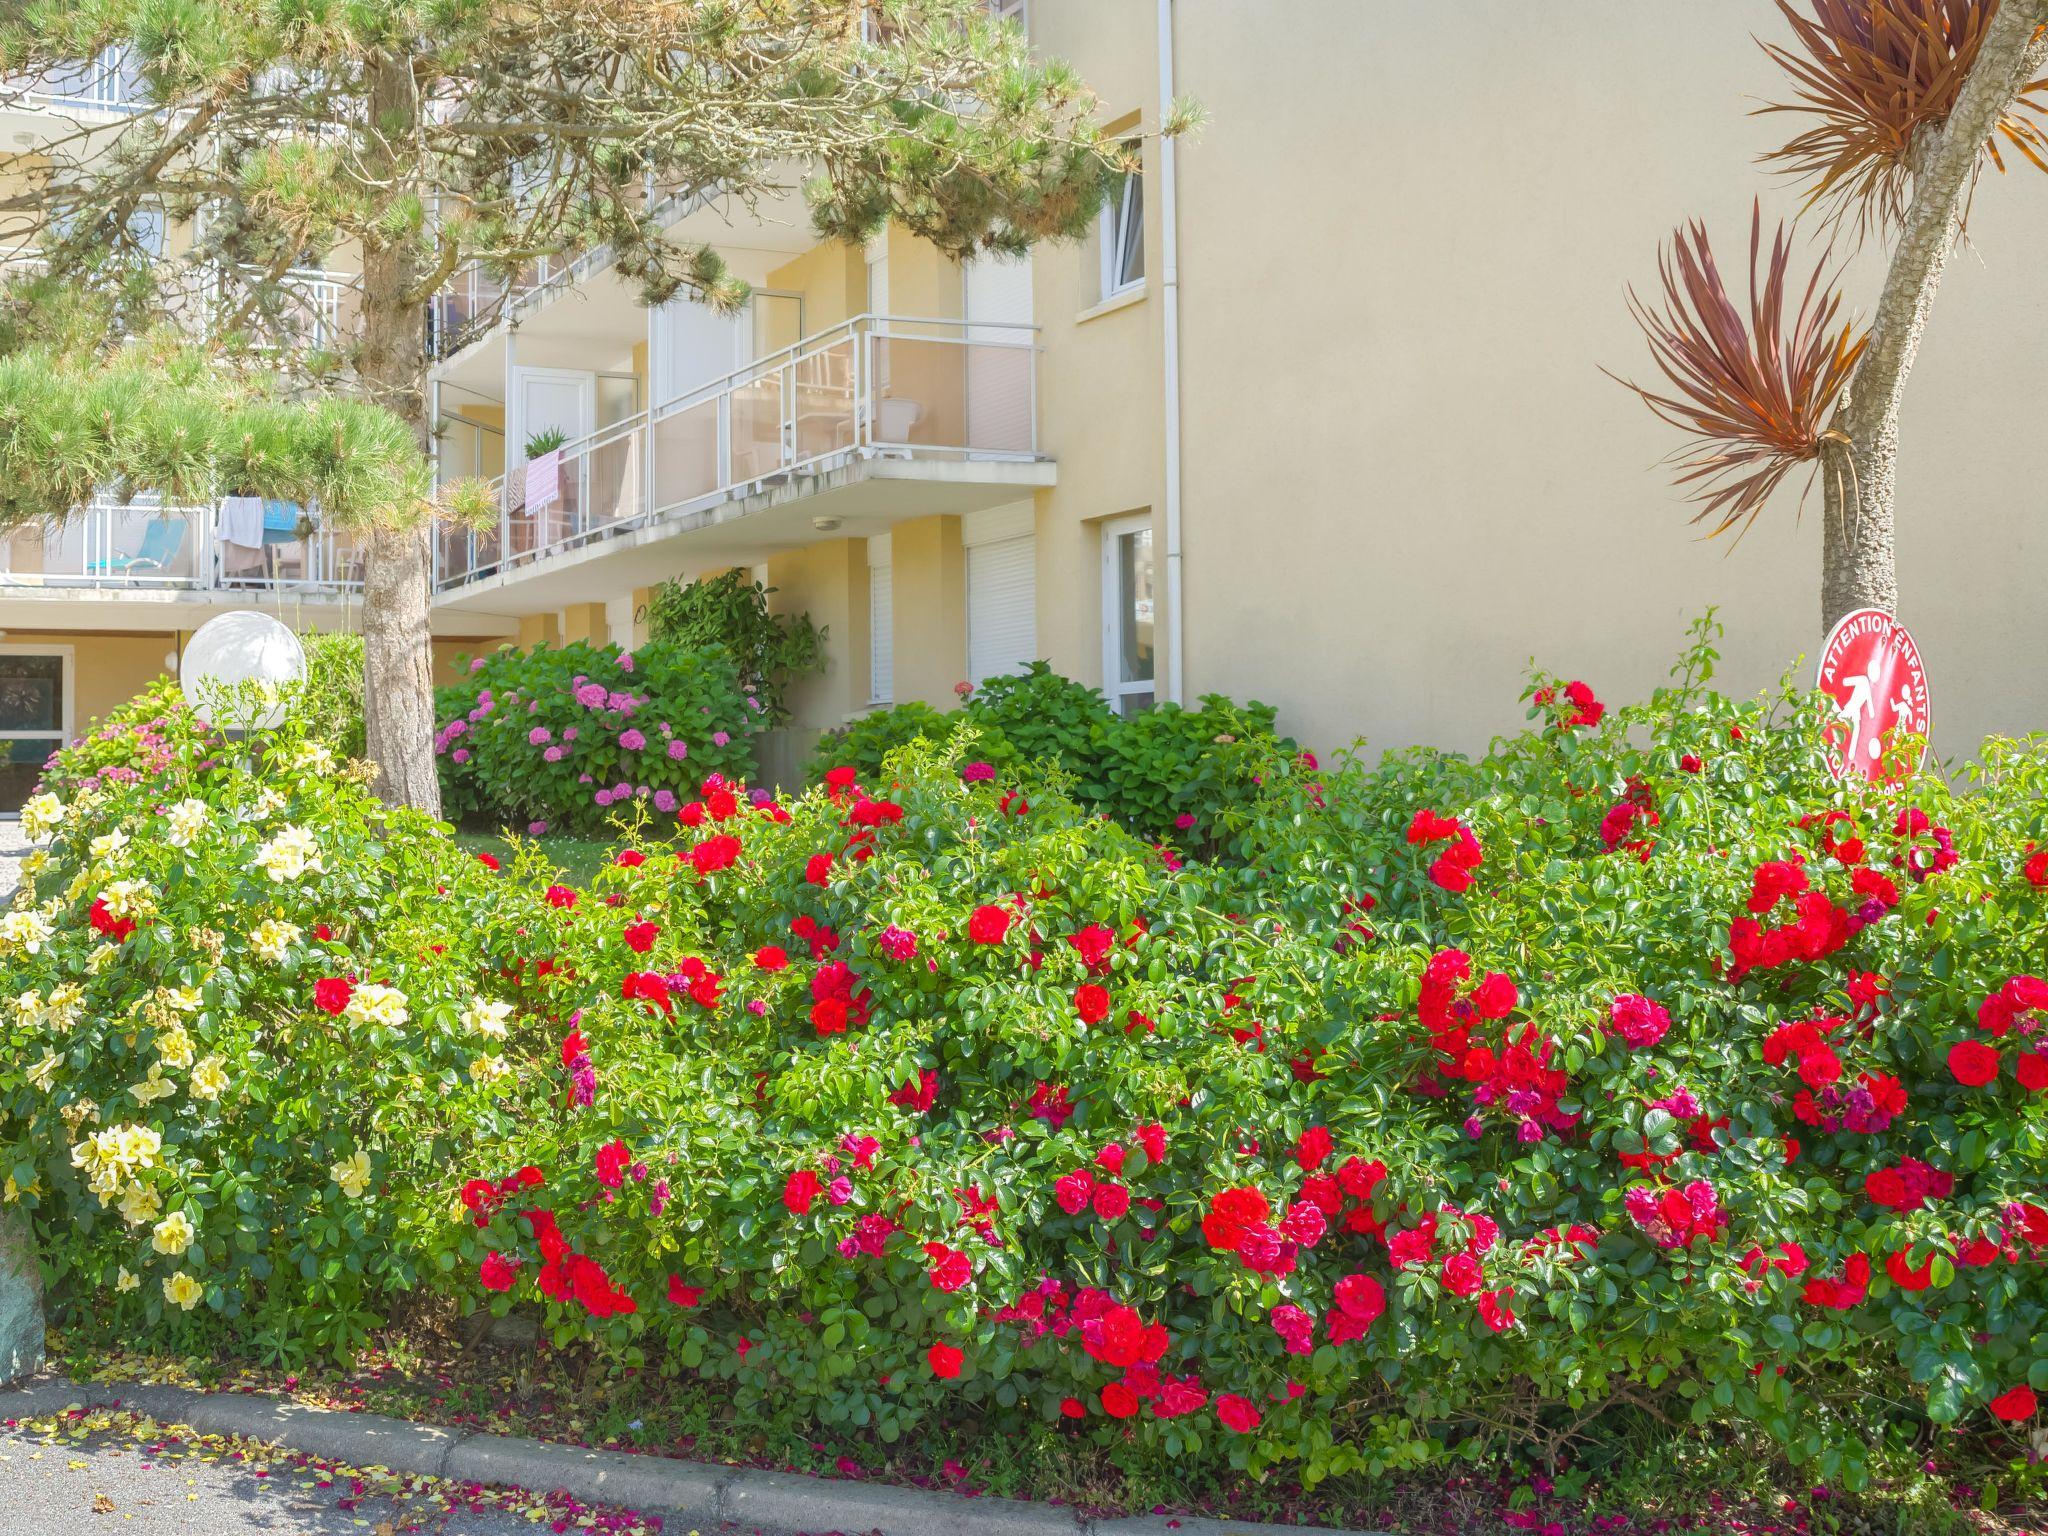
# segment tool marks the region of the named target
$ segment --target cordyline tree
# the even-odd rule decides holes
[[[1121,153],[1092,126],[1093,98],[1065,67],[1032,60],[1017,29],[991,21],[978,0],[175,0],[28,0],[0,16],[0,71],[26,75],[115,46],[129,50],[154,110],[58,139],[48,173],[0,209],[34,225],[54,284],[85,282],[124,315],[154,305],[227,348],[256,336],[307,390],[368,401],[391,412],[426,449],[426,309],[433,293],[469,263],[506,278],[534,260],[604,247],[649,304],[683,293],[729,308],[747,297],[714,250],[671,237],[660,212],[714,194],[745,204],[801,183],[822,236],[861,241],[890,221],[954,254],[1020,251],[1037,239],[1081,234],[1124,168]],[[437,809],[428,631],[429,520],[392,516],[368,522],[364,602],[368,742],[386,799]],[[361,271],[342,336],[317,349],[305,337],[306,291],[292,273],[332,252]],[[190,249],[165,259],[139,248],[151,209],[197,231]]]
[[[1809,0],[1805,11],[1778,0],[1794,41],[1761,45],[1792,81],[1791,99],[1759,110],[1811,119],[1810,126],[1763,159],[1798,182],[1826,226],[1884,242],[1885,276],[1867,330],[1845,320],[1825,254],[1803,286],[1791,278],[1792,242],[1781,225],[1760,275],[1761,215],[1753,214],[1747,304],[1739,307],[1726,290],[1701,225],[1682,228],[1660,259],[1662,305],[1630,299],[1668,389],[1635,388],[1652,410],[1696,440],[1677,455],[1678,483],[1689,487],[1712,534],[1749,526],[1776,485],[1799,464],[1813,465],[1824,490],[1822,617],[1824,632],[1854,608],[1895,609],[1894,508],[1900,402],[1942,275],[1961,236],[1976,183],[1987,163],[2004,172],[2010,154],[2048,171],[2048,0]]]

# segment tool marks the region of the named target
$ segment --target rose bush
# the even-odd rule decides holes
[[[1601,1412],[1755,1422],[1829,1479],[1941,1422],[2027,1422],[2048,1382],[2047,1086],[2048,742],[1998,743],[1953,788],[1931,772],[1882,789],[1830,777],[1814,702],[1794,692],[1741,704],[1708,691],[1704,644],[1676,687],[1612,710],[1581,682],[1538,681],[1529,729],[1474,763],[1434,753],[1268,767],[1257,799],[1218,815],[1229,859],[1187,865],[1029,780],[967,776],[937,747],[898,752],[885,782],[845,769],[793,802],[712,781],[580,892],[547,886],[537,859],[492,872],[421,829],[398,857],[380,812],[342,821],[350,866],[275,881],[305,850],[238,788],[214,904],[179,922],[177,859],[68,846],[0,933],[37,999],[10,1019],[0,1129],[70,1286],[117,1284],[158,1238],[117,1214],[139,1162],[108,1109],[140,1085],[210,1248],[193,1304],[111,1300],[182,1330],[253,1307],[280,1338],[317,1329],[329,1261],[362,1315],[412,1277],[467,1306],[540,1308],[555,1338],[722,1383],[743,1414],[791,1408],[894,1440],[931,1415],[1058,1427],[1135,1453],[1298,1464],[1304,1477],[1412,1466],[1510,1434],[1542,1448]],[[219,1202],[178,1116],[213,1124],[159,1044],[181,985],[217,992],[255,1067],[308,1095],[266,1177]],[[286,984],[236,947],[305,878],[313,896],[277,914],[313,936]],[[160,787],[120,802],[168,827],[183,792]],[[378,1021],[386,985],[406,995],[406,1022]],[[284,771],[281,747],[243,777]]]
[[[638,803],[667,816],[710,773],[744,776],[752,768],[750,737],[765,726],[765,707],[723,652],[655,640],[631,652],[579,642],[521,650],[506,648],[460,660],[462,680],[437,690],[437,712],[443,722],[435,737],[446,808],[452,817],[484,816],[534,830],[596,832]]]
[[[56,1299],[66,1311],[147,1330],[193,1316],[224,1321],[269,1354],[357,1350],[399,1297],[426,1287],[447,1213],[439,1169],[510,1109],[515,1076],[501,1019],[533,979],[483,957],[502,938],[490,870],[456,850],[433,821],[383,807],[366,792],[369,764],[341,765],[293,724],[250,753],[160,699],[131,725],[61,754],[60,771],[24,809],[24,828],[52,845],[29,855],[12,909],[0,917],[0,1197],[31,1212]],[[93,761],[124,740],[132,752],[124,775]]]

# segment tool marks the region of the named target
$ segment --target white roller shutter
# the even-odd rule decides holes
[[[870,702],[876,704],[893,703],[893,578],[888,535],[868,540],[870,619]]]
[[[966,447],[989,452],[1028,452],[1033,448],[1031,331],[1024,329],[1033,319],[1032,262],[1028,255],[1014,258],[981,257],[963,265],[963,303],[966,321],[966,383],[968,435]]]
[[[1035,538],[1030,533],[969,546],[966,550],[968,674],[970,681],[1021,670],[1038,655],[1035,616]]]

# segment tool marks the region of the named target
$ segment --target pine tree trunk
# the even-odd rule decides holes
[[[365,562],[364,617],[366,752],[380,766],[374,788],[384,801],[440,813],[440,795],[432,745],[434,722],[429,604],[432,572],[430,523],[422,521],[405,526],[378,526],[369,532]],[[363,256],[362,339],[355,370],[365,392],[408,422],[423,453],[431,447],[425,413],[424,311],[413,295],[416,277],[408,246],[366,242]],[[409,62],[399,55],[384,55],[370,67],[370,121],[386,125],[411,122],[417,109]],[[399,157],[372,134],[365,160],[393,168]]]
[[[1871,324],[1868,347],[1832,426],[1849,439],[1822,456],[1826,523],[1823,535],[1822,616],[1824,634],[1846,613],[1862,606],[1894,612],[1897,604],[1894,519],[1899,413],[1903,392],[1946,264],[1957,243],[1982,148],[2009,103],[2048,60],[2048,0],[2004,0],[1988,27],[1969,76],[1945,124],[1921,129],[1911,148],[1912,192]]]

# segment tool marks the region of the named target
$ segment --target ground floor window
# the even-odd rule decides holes
[[[0,645],[0,811],[16,812],[31,793],[48,756],[67,739],[72,725],[72,648],[60,646]]]
[[[1105,525],[1103,533],[1104,654],[1103,691],[1117,712],[1128,715],[1150,707],[1155,698],[1155,573],[1150,516],[1117,519]]]

